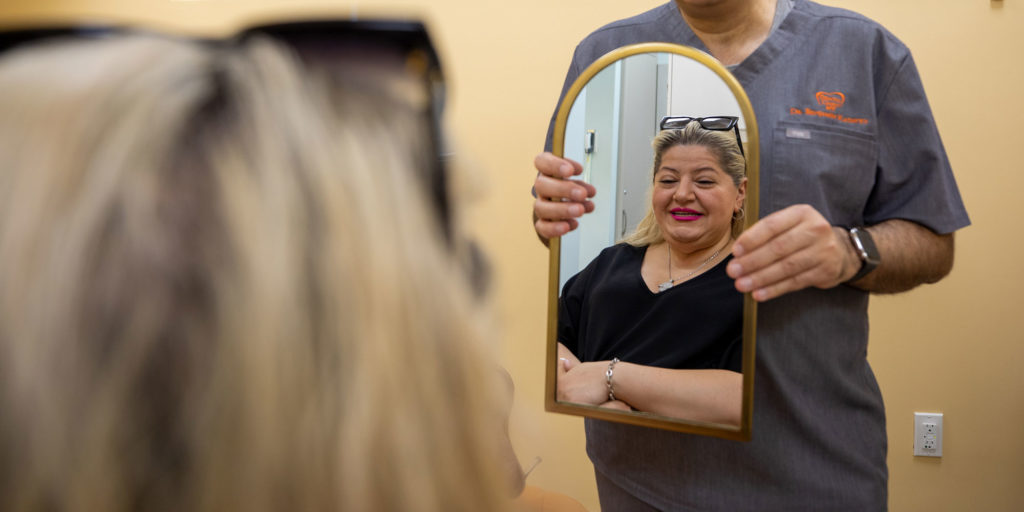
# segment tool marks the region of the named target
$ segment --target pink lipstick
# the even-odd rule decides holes
[[[671,216],[674,220],[681,221],[691,221],[696,220],[703,216],[703,214],[695,210],[690,209],[686,208],[673,208],[670,212]]]

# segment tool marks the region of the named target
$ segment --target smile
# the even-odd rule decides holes
[[[670,215],[674,220],[681,221],[692,221],[700,218],[704,215],[697,211],[691,209],[681,208],[675,208],[670,211]]]

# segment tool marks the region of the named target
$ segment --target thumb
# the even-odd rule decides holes
[[[580,363],[569,358],[559,358],[561,365],[565,371],[571,370]]]

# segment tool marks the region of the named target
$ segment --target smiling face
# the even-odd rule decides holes
[[[710,150],[701,145],[675,145],[664,151],[654,177],[652,200],[653,213],[666,241],[685,250],[699,250],[720,244],[731,235],[733,213],[740,211],[745,197],[746,177],[737,186]]]

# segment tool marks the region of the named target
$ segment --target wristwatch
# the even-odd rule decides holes
[[[869,232],[864,228],[853,227],[848,230],[850,241],[862,264],[860,270],[850,279],[846,282],[854,282],[862,278],[875,269],[880,264],[880,255],[874,242]]]

